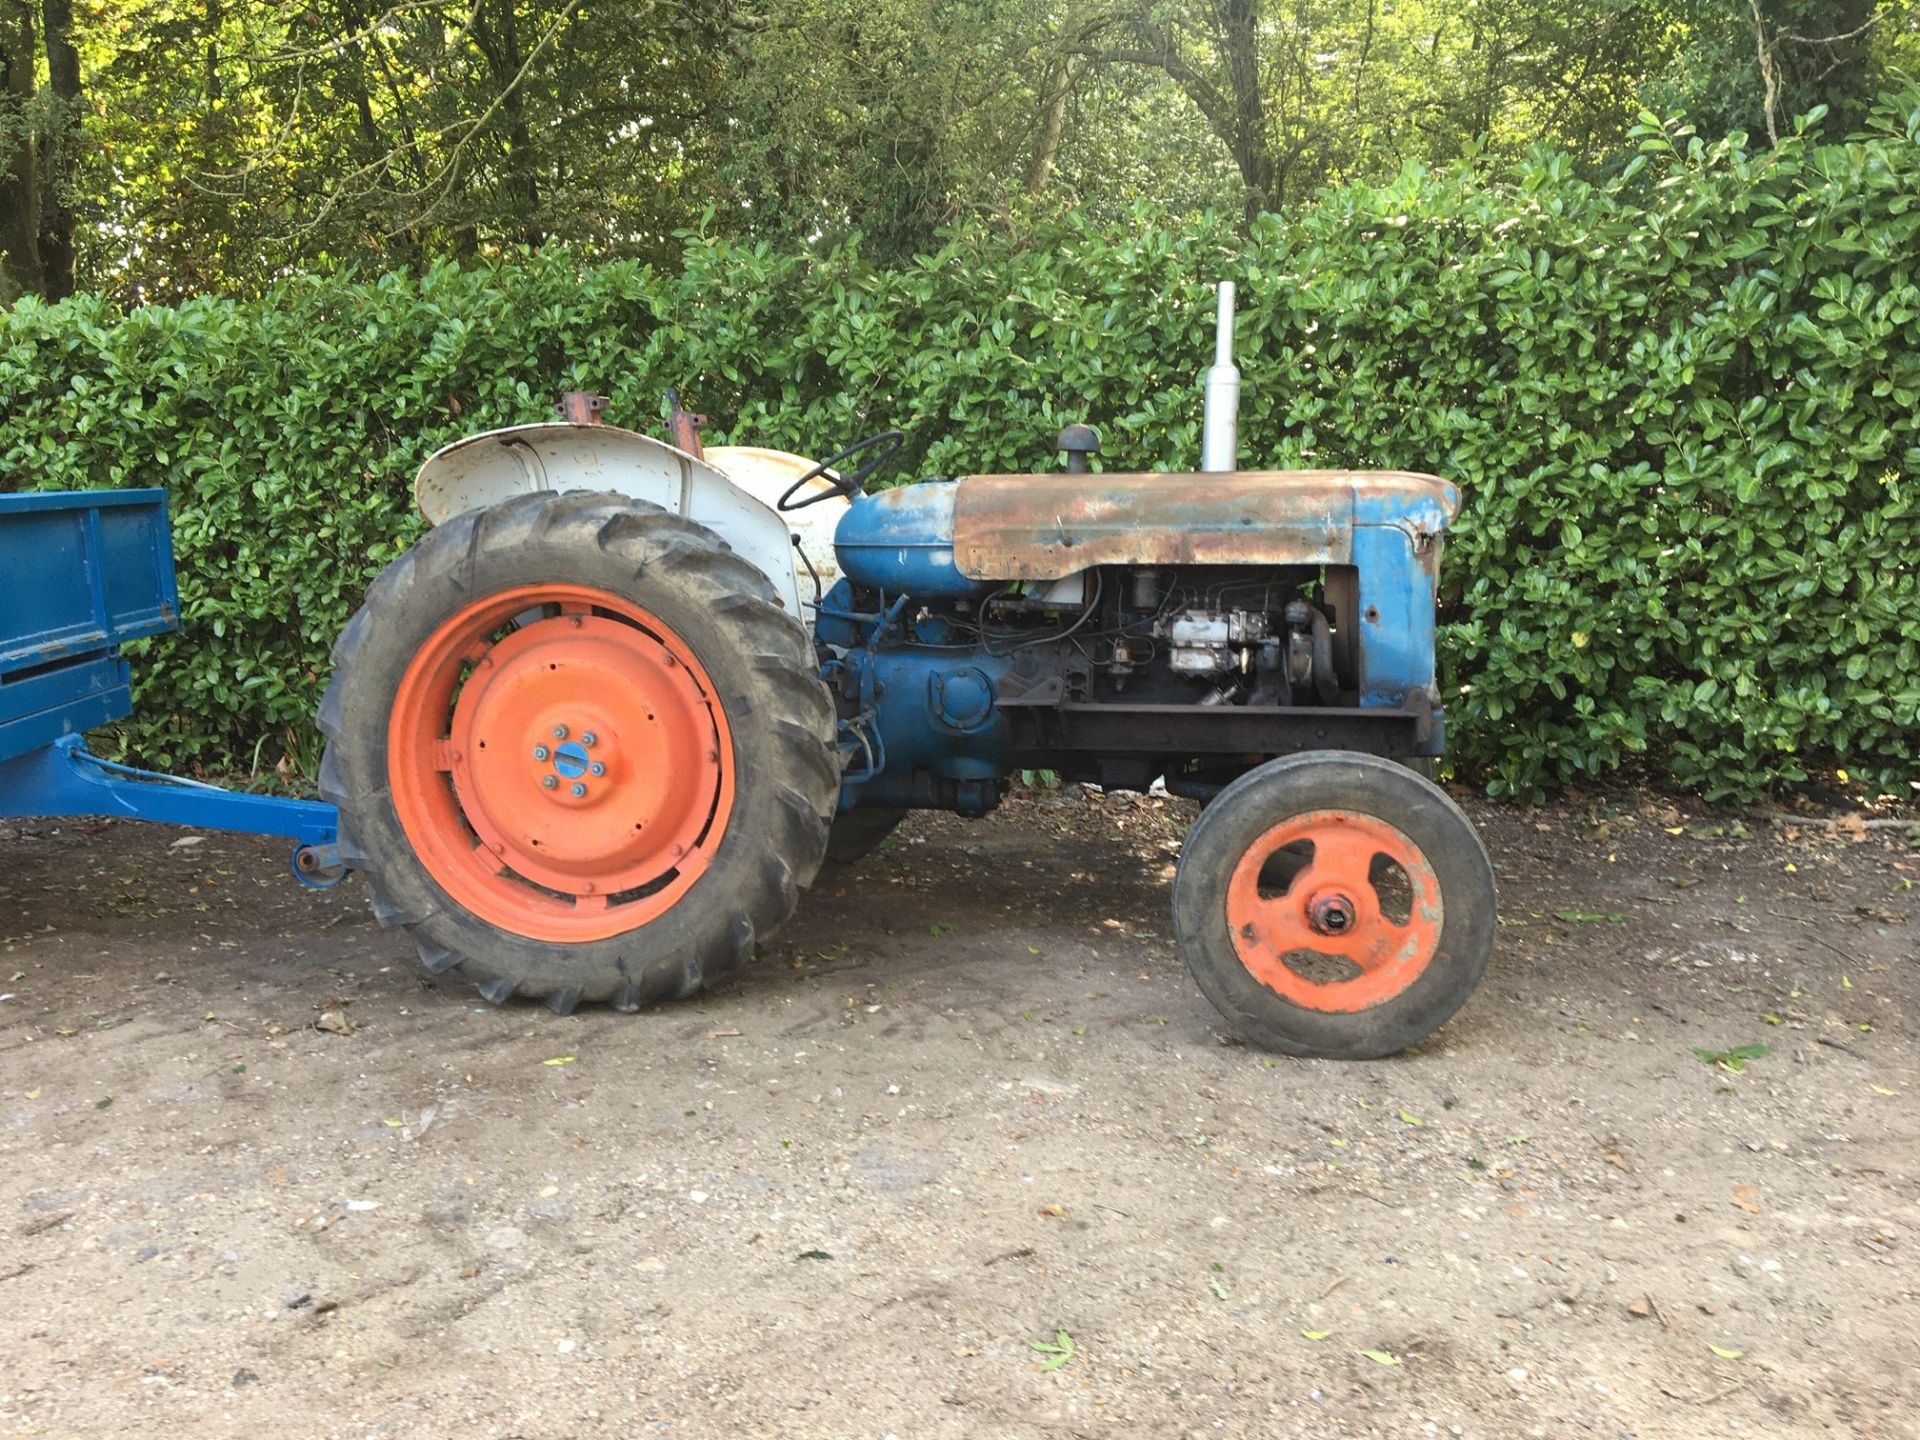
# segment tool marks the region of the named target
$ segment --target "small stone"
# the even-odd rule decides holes
[[[290,1309],[299,1309],[313,1304],[313,1297],[310,1287],[296,1285],[288,1287],[281,1296],[281,1302],[284,1307]]]
[[[235,1371],[230,1383],[233,1388],[237,1389],[253,1383],[257,1383],[259,1378],[255,1372],[243,1367]]]
[[[1653,1313],[1651,1303],[1649,1299],[1642,1297],[1633,1300],[1627,1303],[1626,1308],[1628,1314],[1636,1318],[1649,1318]]]

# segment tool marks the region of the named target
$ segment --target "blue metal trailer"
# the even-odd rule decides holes
[[[241,793],[187,779],[154,774],[104,760],[86,750],[84,733],[132,713],[130,674],[120,648],[130,641],[179,629],[180,615],[164,490],[0,494],[0,817],[100,815],[286,837],[297,842],[291,866],[304,884],[335,884],[343,873],[336,846],[338,819],[334,806],[317,802]]]

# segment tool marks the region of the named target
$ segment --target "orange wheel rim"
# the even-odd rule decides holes
[[[417,857],[448,896],[483,922],[534,940],[585,942],[629,931],[668,911],[708,867],[725,831],[734,793],[733,751],[725,713],[702,666],[675,632],[642,608],[605,591],[574,585],[532,585],[503,591],[467,606],[436,628],[410,663],[396,692],[388,733],[388,765],[396,813]]]
[[[1303,813],[1267,830],[1243,853],[1229,881],[1226,907],[1234,951],[1255,979],[1284,998],[1307,1009],[1349,1014],[1378,1005],[1405,991],[1431,965],[1439,946],[1443,915],[1439,881],[1423,852],[1398,828],[1368,815],[1332,810]]]

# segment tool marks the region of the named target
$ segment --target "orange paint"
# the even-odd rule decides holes
[[[468,606],[439,626],[411,662],[396,692],[388,733],[388,769],[396,812],[415,854],[450,899],[489,925],[539,941],[585,942],[628,932],[667,912],[708,867],[725,831],[734,797],[733,747],[725,716],[706,673],[685,643],[657,618],[623,598],[581,585],[536,585],[501,592]]]
[[[1244,852],[1229,880],[1225,912],[1239,960],[1261,984],[1301,1007],[1332,1013],[1354,1013],[1391,1000],[1414,982],[1437,954],[1443,918],[1439,881],[1422,851],[1401,830],[1377,818],[1353,812],[1328,810],[1298,815],[1266,831]],[[1374,860],[1381,855],[1398,865],[1411,887],[1410,913],[1403,922],[1383,913],[1373,876]],[[1312,845],[1312,857],[1279,895],[1261,896],[1261,871],[1276,852],[1302,842]],[[1286,963],[1286,955],[1304,950],[1350,962],[1357,971],[1347,978],[1321,981],[1308,978]]]

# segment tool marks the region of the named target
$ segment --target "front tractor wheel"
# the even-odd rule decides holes
[[[334,649],[336,669],[319,717],[327,742],[320,788],[341,810],[341,853],[368,879],[378,919],[410,929],[430,970],[459,969],[492,1002],[520,993],[565,1012],[584,999],[630,1009],[685,994],[737,972],[755,944],[785,920],[821,863],[837,787],[832,706],[800,624],[778,608],[766,580],[704,527],[648,504],[611,494],[541,492],[458,517],[434,530],[380,575]]]
[[[1181,953],[1204,993],[1244,1041],[1305,1058],[1369,1059],[1391,1055],[1427,1037],[1462,1007],[1485,973],[1495,936],[1495,884],[1490,860],[1470,821],[1437,785],[1398,764],[1362,754],[1309,752],[1263,764],[1230,784],[1203,811],[1183,849],[1174,885],[1174,924]]]

